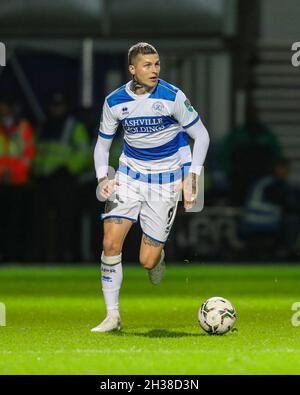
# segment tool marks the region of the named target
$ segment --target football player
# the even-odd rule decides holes
[[[122,281],[122,249],[125,238],[133,223],[139,218],[143,233],[139,257],[141,265],[148,271],[150,280],[154,284],[161,283],[165,270],[165,260],[164,248],[176,214],[177,207],[183,184],[184,207],[189,210],[196,204],[199,177],[209,145],[209,135],[199,116],[183,92],[178,88],[159,78],[160,70],[160,59],[157,50],[149,43],[137,43],[128,50],[128,66],[132,79],[106,97],[103,107],[98,138],[94,153],[95,166],[98,183],[98,196],[107,200],[105,212],[102,216],[104,223],[103,249],[101,258],[102,286],[107,312],[106,319],[91,331],[95,332],[104,332],[121,329],[121,321],[119,307],[119,292]],[[111,144],[119,123],[124,129],[124,148],[119,160],[119,168],[113,181],[108,178],[108,161]],[[193,154],[191,154],[188,138],[194,139]]]

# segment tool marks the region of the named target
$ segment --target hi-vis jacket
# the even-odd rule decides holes
[[[31,124],[25,120],[21,120],[13,123],[8,127],[6,127],[0,122],[0,183],[7,183],[15,185],[27,183],[29,175],[29,169],[35,153],[33,135],[33,130]]]

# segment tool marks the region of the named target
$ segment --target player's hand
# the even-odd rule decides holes
[[[101,179],[100,179],[97,187],[96,194],[96,195],[99,201],[104,201],[110,198],[115,191],[116,190],[116,186],[120,184],[115,180],[116,179],[110,180],[106,177]]]
[[[198,188],[199,182],[199,177],[197,174],[193,173],[189,173],[185,178],[183,182],[184,207],[186,209],[190,209],[194,207],[196,205],[199,187]]]

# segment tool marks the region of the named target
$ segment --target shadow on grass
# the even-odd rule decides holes
[[[196,334],[194,333],[178,332],[170,331],[163,329],[154,329],[144,333],[138,332],[125,332],[127,331],[114,332],[113,334],[117,336],[133,336],[151,338],[174,338],[193,337],[199,337],[208,336],[207,334],[203,333]]]

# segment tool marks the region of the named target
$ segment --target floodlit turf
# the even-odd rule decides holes
[[[7,312],[7,327],[0,327],[0,374],[288,374],[300,374],[300,328],[290,324],[293,313],[291,306],[300,300],[300,267],[277,267],[194,265],[168,266],[165,281],[159,286],[151,285],[142,267],[125,267],[123,286],[121,293],[121,308],[123,323],[123,332],[116,334],[90,333],[90,329],[101,321],[104,316],[104,307],[100,290],[99,271],[97,267],[71,268],[0,268],[0,302],[5,303]],[[209,336],[202,331],[197,322],[197,311],[202,301],[213,296],[221,296],[230,300],[235,306],[238,314],[237,331],[221,336]]]

